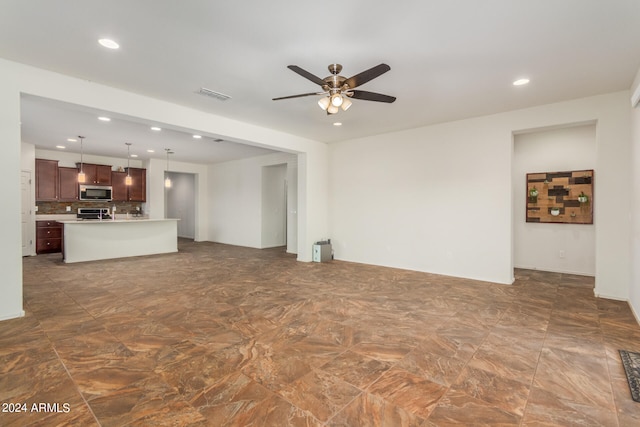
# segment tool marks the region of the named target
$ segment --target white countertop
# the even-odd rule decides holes
[[[172,218],[164,218],[154,219],[146,217],[133,217],[118,219],[116,216],[116,219],[105,219],[101,220],[97,219],[76,219],[58,220],[56,221],[65,224],[101,224],[118,223],[141,222],[147,222],[170,221],[177,221],[180,219]]]
[[[36,221],[51,221],[72,220],[78,217],[77,216],[74,212],[74,214],[36,214],[35,217]]]

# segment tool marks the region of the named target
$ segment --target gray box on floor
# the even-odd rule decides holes
[[[330,243],[320,242],[313,245],[313,253],[312,258],[314,262],[329,262],[332,258],[332,248]]]

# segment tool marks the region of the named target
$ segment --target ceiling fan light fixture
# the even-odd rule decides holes
[[[343,98],[341,94],[340,93],[336,93],[331,96],[331,104],[336,107],[340,107],[343,103]]]
[[[345,111],[351,107],[352,103],[352,101],[346,97],[343,97],[343,101],[341,107],[343,111]]]
[[[272,98],[273,101],[311,96],[316,95],[324,95],[317,101],[320,108],[325,111],[330,115],[338,113],[341,107],[345,111],[351,107],[352,103],[350,98],[354,98],[369,101],[388,103],[393,103],[396,99],[395,97],[378,93],[359,90],[354,89],[382,75],[390,70],[389,65],[382,63],[348,78],[339,75],[342,69],[341,64],[330,64],[328,68],[331,75],[323,79],[307,71],[296,65],[289,65],[287,68],[319,86],[323,91],[319,93],[315,92]]]
[[[326,111],[329,106],[330,102],[330,98],[328,97],[322,97],[318,102],[318,106],[319,104],[320,108]]]

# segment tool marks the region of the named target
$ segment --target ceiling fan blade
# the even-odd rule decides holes
[[[325,93],[323,92],[315,92],[311,93],[308,93],[295,95],[273,98],[274,101],[279,100],[295,98],[310,96],[317,95],[322,95]]]
[[[392,96],[371,92],[358,90],[351,90],[347,92],[347,96],[350,96],[351,98],[372,101],[382,102],[389,103],[393,103],[397,98]]]
[[[288,68],[293,71],[311,81],[321,86],[327,85],[326,84],[326,82],[320,78],[301,68],[295,65],[290,65],[286,68]]]
[[[385,73],[390,70],[390,67],[386,64],[383,63],[369,69],[351,77],[347,79],[344,83],[348,85],[352,89],[365,83]]]

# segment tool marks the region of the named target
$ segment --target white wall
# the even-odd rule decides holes
[[[286,203],[287,199],[286,194],[287,188],[286,184],[287,172],[287,164],[264,166],[262,169],[262,182],[261,231],[262,237],[261,247],[264,248],[284,246],[286,243],[287,208]]]
[[[526,173],[566,171],[594,169],[596,164],[596,128],[594,124],[518,134],[514,136],[513,188],[514,212],[514,267],[595,276],[595,236],[596,220],[593,225],[570,224],[526,223],[527,190],[526,181]],[[595,187],[597,190],[597,179],[598,175],[596,170],[595,177]]]
[[[263,248],[262,235],[262,193],[263,167],[286,163],[288,169],[297,162],[296,156],[284,153],[277,153],[240,160],[214,164],[209,167],[209,211],[210,215],[209,240],[221,243],[258,248]],[[297,227],[299,223],[289,212],[288,224]],[[291,252],[295,252],[296,248],[287,248]]]
[[[298,230],[299,226],[298,211],[298,167],[297,162],[289,162],[287,165],[287,217],[287,239],[286,243],[287,247],[287,252],[295,254],[298,253]]]
[[[596,231],[596,295],[627,300],[630,267],[629,200],[619,196],[630,192],[629,142],[630,134],[629,91],[598,96],[349,141],[330,145],[330,234],[337,259],[384,265],[510,284],[513,279],[512,232],[512,172],[513,132],[578,123],[597,122],[596,144],[597,196],[594,213],[599,226]]]
[[[0,76],[0,139],[3,151],[0,160],[0,196],[8,208],[0,209],[0,223],[2,239],[0,239],[0,271],[2,271],[2,280],[0,280],[0,320],[17,317],[24,315],[22,297],[22,262],[21,202],[21,165],[20,122],[20,95],[13,84]]]
[[[506,151],[498,127],[483,124],[496,119],[475,119],[387,134],[331,145],[330,169],[330,232],[336,259],[388,266],[511,284],[510,257],[510,231],[508,227],[510,216],[510,151]]]
[[[640,105],[635,104],[640,97],[640,69],[636,76],[632,89],[633,97],[632,96],[633,106],[631,123],[632,125],[632,154],[630,158],[632,173],[632,182],[631,201],[632,205],[631,214],[631,274],[629,290],[629,299],[630,305],[638,321],[640,322]]]
[[[171,179],[172,183],[171,188],[165,188],[166,200],[166,218],[178,218],[177,231],[179,237],[194,239],[195,235],[195,175],[191,174],[171,172],[164,174]]]

